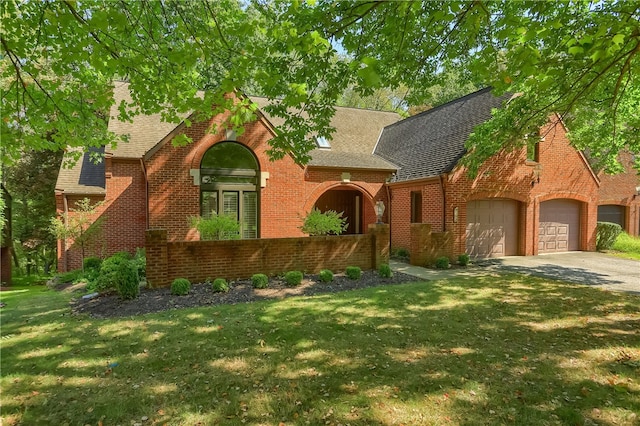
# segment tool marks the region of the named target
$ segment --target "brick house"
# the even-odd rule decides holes
[[[390,225],[392,248],[422,249],[424,241],[414,237],[424,232],[439,242],[443,254],[453,257],[466,252],[476,257],[525,255],[574,250],[595,250],[595,229],[601,192],[599,180],[582,154],[569,145],[563,123],[554,114],[528,148],[498,154],[486,161],[473,181],[458,163],[465,152],[464,144],[474,127],[490,118],[492,109],[501,107],[510,97],[495,98],[487,88],[401,121],[396,113],[338,107],[331,124],[336,130],[332,141],[319,140],[308,166],[301,167],[289,157],[271,162],[265,153],[280,121],[260,111],[257,120],[246,125],[243,135],[208,133],[207,128],[213,122],[223,122],[224,116],[214,117],[211,122],[175,126],[161,121],[159,116],[137,116],[131,124],[112,119],[108,127],[117,134],[129,134],[129,142],[105,148],[105,162],[95,165],[85,156],[70,169],[61,168],[56,191],[58,213],[66,212],[82,197],[105,201],[96,214],[105,218],[104,235],[92,252],[101,256],[145,246],[145,229],[165,229],[169,241],[198,240],[197,232],[189,227],[188,217],[215,211],[235,215],[242,224],[242,238],[299,237],[302,217],[314,207],[342,211],[349,222],[348,234],[361,234],[376,220],[374,204],[382,200],[387,207],[383,220]],[[72,241],[58,241],[59,270],[79,267],[81,261]],[[194,142],[184,147],[174,147],[170,141],[181,132],[186,132]],[[126,83],[115,83],[116,106],[121,99],[130,100]],[[616,204],[630,196],[625,191],[607,203]],[[268,100],[251,98],[262,108]]]
[[[599,176],[601,183],[599,192],[598,211],[598,221],[612,222],[620,225],[628,234],[637,236],[640,235],[640,177],[637,172],[633,167],[635,159],[634,155],[627,151],[622,151],[618,158],[624,168],[624,172],[616,175],[609,175],[602,173]]]
[[[169,241],[198,240],[197,232],[190,228],[188,217],[215,212],[235,215],[241,224],[241,237],[249,238],[300,237],[303,217],[315,206],[324,211],[329,209],[343,212],[349,224],[347,234],[360,234],[366,232],[368,225],[377,221],[374,206],[378,200],[386,202],[385,183],[397,167],[371,153],[383,127],[401,119],[396,113],[339,107],[331,123],[336,130],[332,142],[320,140],[309,164],[302,168],[290,157],[271,162],[266,153],[279,121],[259,111],[257,120],[246,125],[244,134],[237,137],[230,132],[223,134],[212,134],[206,130],[214,122],[223,123],[225,116],[214,117],[211,122],[194,123],[189,129],[183,123],[177,126],[162,122],[159,116],[136,116],[132,122],[109,121],[109,129],[115,133],[129,135],[129,142],[105,148],[103,162],[95,165],[86,153],[71,169],[61,167],[56,187],[57,210],[59,214],[71,211],[76,201],[88,196],[93,202],[104,201],[95,214],[103,218],[102,235],[86,253],[104,256],[123,250],[132,251],[137,247],[145,247],[145,229],[165,229]],[[80,254],[71,241],[58,241],[58,269],[62,271],[80,267]],[[114,117],[121,99],[131,103],[127,83],[115,83],[115,102],[110,115]],[[174,147],[170,141],[183,131],[194,140],[188,146]],[[252,98],[260,106],[265,106],[267,99]]]
[[[534,255],[559,251],[594,250],[599,181],[582,154],[570,146],[564,126],[557,116],[551,116],[547,125],[540,129],[540,136],[527,147],[514,151],[498,153],[484,163],[475,179],[470,179],[458,162],[466,152],[464,144],[473,128],[491,117],[491,110],[502,106],[510,97],[495,98],[487,88],[385,127],[374,153],[399,166],[398,172],[388,186],[391,200],[390,213],[391,239],[393,247],[411,248],[412,223],[427,223],[435,231],[447,234],[448,246],[444,252],[454,256],[465,252],[475,257],[490,257],[510,255]]]

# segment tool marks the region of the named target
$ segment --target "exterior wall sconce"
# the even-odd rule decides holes
[[[536,183],[540,183],[540,177],[542,173],[543,169],[543,165],[539,163],[534,166],[532,174],[532,179],[531,186],[534,187]]]
[[[384,213],[385,209],[385,207],[384,202],[380,200],[376,202],[374,207],[377,217],[377,224],[382,224],[382,217]]]
[[[350,173],[346,172],[343,172],[341,175],[341,179],[342,183],[349,183],[350,181],[350,177],[351,177]]]

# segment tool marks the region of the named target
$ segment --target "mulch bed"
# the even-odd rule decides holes
[[[270,278],[269,287],[265,289],[254,289],[250,280],[237,280],[229,283],[230,291],[226,293],[214,293],[209,284],[203,283],[193,284],[188,295],[182,296],[171,295],[170,288],[151,289],[143,288],[138,298],[134,300],[123,300],[116,294],[103,294],[91,299],[84,299],[80,297],[71,301],[73,312],[77,314],[87,314],[95,318],[126,317],[175,309],[204,306],[243,303],[271,299],[280,299],[293,296],[305,296],[339,292],[383,285],[398,284],[416,281],[416,278],[406,274],[395,272],[391,278],[382,278],[373,270],[363,271],[361,278],[353,281],[342,274],[335,274],[333,282],[325,283],[320,281],[317,275],[306,275],[300,285],[296,287],[289,287],[280,278]]]

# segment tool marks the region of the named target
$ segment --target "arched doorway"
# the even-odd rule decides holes
[[[259,234],[258,226],[259,220],[259,186],[257,181],[259,174],[259,167],[257,159],[251,151],[243,145],[235,142],[220,142],[209,148],[203,157],[200,166],[201,191],[200,204],[202,217],[210,217],[212,213],[230,216],[236,219],[240,224],[240,238],[258,238]]]
[[[346,219],[347,228],[343,234],[359,234],[363,233],[363,195],[361,191],[351,188],[338,188],[328,190],[320,196],[316,202],[314,207],[323,212],[330,210],[343,213],[342,217]]]

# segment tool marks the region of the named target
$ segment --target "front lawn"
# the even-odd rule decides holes
[[[103,320],[71,316],[66,295],[35,286],[0,294],[7,306],[0,310],[2,325],[1,393],[2,424],[113,425],[151,424],[298,425],[487,424],[637,424],[640,403],[640,297],[530,277],[498,275],[370,288],[342,293],[244,304],[176,310],[130,318]]]

